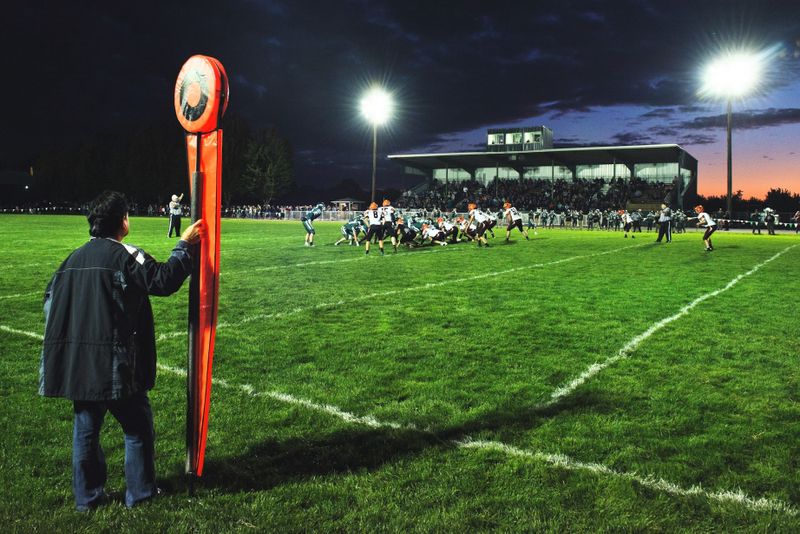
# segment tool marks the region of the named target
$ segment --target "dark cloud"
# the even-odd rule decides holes
[[[785,79],[800,78],[800,62],[793,60],[800,23],[796,2],[775,2],[600,0],[543,3],[461,1],[315,0],[143,1],[132,4],[111,2],[22,2],[8,10],[1,42],[6,50],[4,70],[15,78],[2,86],[4,101],[11,103],[6,127],[15,134],[0,156],[0,165],[11,154],[32,154],[48,146],[109,130],[118,130],[170,116],[173,82],[182,63],[195,52],[219,57],[232,78],[230,111],[247,117],[254,127],[274,125],[293,143],[300,181],[314,181],[323,168],[326,175],[368,179],[371,162],[369,129],[357,114],[358,96],[371,81],[381,81],[394,90],[400,107],[392,124],[378,133],[382,154],[428,145],[448,146],[441,138],[442,132],[467,132],[486,125],[505,125],[526,117],[547,116],[552,120],[609,106],[630,105],[656,108],[641,117],[642,132],[622,132],[611,137],[620,142],[645,140],[667,134],[647,130],[652,121],[678,120],[705,111],[696,105],[697,67],[731,26],[734,36],[755,36],[766,43],[787,42]],[[678,128],[697,130],[714,127],[714,117],[702,117]],[[769,118],[764,112],[761,126],[798,122],[787,115]],[[402,171],[382,161],[387,177]],[[744,127],[744,116],[737,112],[737,127]]]
[[[683,135],[678,139],[677,143],[681,145],[701,145],[712,144],[717,142],[718,138],[712,135],[696,134],[686,134],[688,135]]]
[[[800,108],[792,108],[778,109],[770,108],[766,110],[733,112],[733,128],[738,129],[757,129],[767,127],[800,123]],[[702,116],[681,123],[679,128],[704,130],[725,127],[727,120],[727,116],[724,114],[711,116]]]
[[[658,108],[645,113],[640,115],[640,118],[650,119],[657,118],[667,118],[671,117],[675,114],[675,110],[672,108]]]
[[[611,136],[615,144],[627,145],[648,144],[653,144],[653,138],[645,133],[639,132],[622,132]]]

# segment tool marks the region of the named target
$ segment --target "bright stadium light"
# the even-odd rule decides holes
[[[764,55],[754,53],[736,52],[726,54],[709,64],[704,70],[703,83],[700,94],[717,98],[724,98],[727,102],[727,203],[728,219],[733,218],[732,199],[732,102],[734,98],[742,98],[755,90],[760,82]]]
[[[368,122],[372,123],[373,131],[373,156],[372,177],[371,202],[375,201],[376,172],[377,154],[377,127],[388,122],[392,115],[393,105],[391,95],[380,88],[376,87],[367,92],[361,101],[361,112]]]
[[[377,87],[368,91],[361,101],[361,112],[368,122],[374,125],[381,125],[387,122],[391,117],[393,105],[391,96],[382,89]]]
[[[759,84],[762,67],[762,61],[760,55],[745,53],[733,53],[720,58],[708,65],[705,70],[703,92],[713,96],[729,98],[743,97],[753,91]]]

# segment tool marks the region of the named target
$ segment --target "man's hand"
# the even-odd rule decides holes
[[[185,241],[190,244],[195,244],[205,235],[206,231],[206,226],[203,220],[200,219],[188,227],[184,230],[181,236],[181,240]]]

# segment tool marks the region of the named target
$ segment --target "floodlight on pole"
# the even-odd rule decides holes
[[[725,99],[727,106],[727,126],[726,130],[727,150],[727,209],[729,218],[733,217],[732,199],[732,103],[734,98],[741,98],[749,94],[758,86],[761,75],[763,59],[762,54],[738,52],[724,55],[708,65],[704,72],[701,94]]]
[[[361,112],[365,119],[372,124],[373,130],[372,178],[371,197],[371,202],[375,202],[376,175],[377,153],[377,127],[387,122],[392,116],[393,105],[391,95],[386,92],[382,89],[377,87],[368,91],[361,100]]]

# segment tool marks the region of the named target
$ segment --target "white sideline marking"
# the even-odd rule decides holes
[[[702,295],[683,307],[676,313],[653,324],[647,330],[631,339],[614,355],[599,363],[592,364],[580,375],[569,383],[556,389],[551,395],[550,399],[539,407],[548,407],[557,403],[587,381],[611,365],[622,359],[627,358],[629,354],[636,350],[641,343],[662,328],[687,314],[699,304],[730,289],[743,279],[755,273],[767,263],[771,262],[798,245],[794,244],[784,249],[746,272],[735,277],[723,287],[714,291]]]
[[[40,334],[33,332],[20,330],[9,327],[5,325],[0,325],[0,331],[8,332],[8,333],[26,336],[41,341],[44,339],[42,334]]]
[[[311,410],[325,413],[349,423],[360,424],[373,428],[386,428],[416,430],[415,425],[404,425],[392,422],[382,422],[372,416],[358,416],[329,404],[320,404],[288,394],[274,391],[257,392],[254,387],[248,384],[233,385],[223,379],[212,378],[212,384],[225,388],[237,389],[247,395],[255,397],[266,397],[293,405],[301,406]],[[165,365],[160,363],[156,366],[161,370],[185,377],[187,373],[185,369]]]
[[[303,312],[339,306],[356,302],[408,292],[427,289],[486,278],[500,276],[519,271],[549,266],[618,252],[627,249],[645,245],[644,244],[628,246],[601,252],[584,255],[574,256],[544,263],[525,265],[501,271],[490,272],[457,279],[450,279],[439,282],[425,284],[363,295],[349,299],[343,299],[333,302],[322,303],[308,307],[298,307],[282,312],[249,316],[236,323],[219,322],[216,329],[240,326],[254,321],[281,318]],[[157,341],[162,341],[168,339],[187,335],[186,330],[158,335]]]
[[[749,496],[741,490],[731,491],[709,491],[704,489],[699,485],[693,485],[686,488],[660,478],[656,478],[651,475],[643,476],[628,472],[618,471],[601,464],[576,461],[565,455],[523,450],[500,442],[467,439],[455,442],[460,448],[494,451],[501,452],[509,456],[527,458],[543,462],[556,467],[572,471],[587,471],[593,474],[608,476],[632,481],[651,489],[683,497],[698,496],[712,501],[737,504],[754,511],[776,511],[792,516],[798,515],[798,510],[789,504],[779,500],[764,498],[754,498]]]
[[[4,295],[0,296],[0,300],[5,299],[17,298],[22,297],[26,297],[39,294],[43,294],[43,292],[37,291],[33,291],[33,292],[14,294],[8,295]]]
[[[579,462],[564,455],[527,451],[499,442],[466,439],[460,440],[451,440],[454,445],[461,448],[498,451],[510,456],[531,458],[564,469],[577,471],[582,470],[596,474],[631,480],[649,488],[679,496],[698,496],[712,501],[733,503],[755,511],[777,511],[795,517],[799,511],[783,501],[765,498],[753,498],[741,491],[716,491],[710,492],[697,485],[685,488],[660,478],[650,476],[642,477],[633,473],[616,471],[602,464]],[[403,425],[399,423],[382,421],[370,416],[359,416],[328,404],[320,404],[279,392],[258,392],[249,384],[233,385],[223,379],[212,379],[212,383],[220,387],[237,389],[247,395],[255,397],[264,397],[322,412],[350,423],[363,425],[373,428],[405,429],[428,433],[428,430],[419,430],[413,424]],[[33,332],[23,331],[0,325],[0,330],[41,340],[43,336]],[[158,369],[182,377],[186,377],[186,370],[162,364],[158,364]]]

